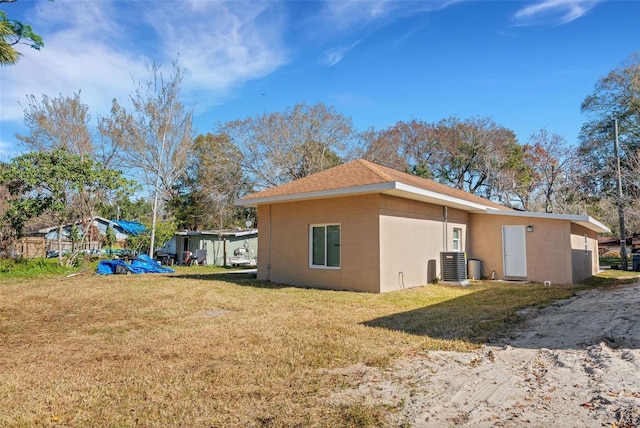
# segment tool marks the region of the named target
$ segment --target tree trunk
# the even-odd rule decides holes
[[[58,227],[58,254],[59,266],[63,266],[62,244],[62,236],[64,224],[60,224]]]

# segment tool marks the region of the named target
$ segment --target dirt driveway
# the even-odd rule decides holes
[[[358,388],[338,392],[331,398],[339,401],[354,401],[372,404],[385,403],[398,410],[391,415],[394,426],[434,427],[451,426],[497,427],[537,426],[586,427],[640,427],[640,283],[611,291],[591,290],[571,299],[560,301],[545,309],[523,313],[526,322],[512,336],[501,343],[487,345],[476,353],[433,352],[399,360],[390,368],[382,370],[364,366],[351,367],[346,374],[358,383]]]

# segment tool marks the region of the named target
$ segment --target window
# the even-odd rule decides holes
[[[455,251],[461,251],[461,241],[462,229],[458,228],[454,228],[453,231],[453,243],[452,250]]]
[[[587,235],[584,235],[584,251],[585,255],[588,255],[589,252],[588,237]]]
[[[310,230],[310,267],[319,268],[339,268],[341,259],[340,244],[340,224],[328,224],[326,225],[311,225]]]

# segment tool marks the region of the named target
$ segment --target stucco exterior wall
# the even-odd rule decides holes
[[[453,230],[458,227],[461,231],[460,250],[467,253],[467,259],[479,259],[482,263],[482,277],[487,278],[495,271],[495,279],[505,279],[503,257],[503,226],[523,226],[526,231],[530,226],[533,230],[525,232],[526,275],[523,279],[538,282],[550,281],[554,284],[573,283],[598,272],[597,239],[596,233],[565,220],[468,213],[464,211],[381,194],[365,195],[262,205],[257,208],[260,228],[258,244],[258,279],[306,287],[373,292],[384,292],[428,284],[434,269],[436,277],[441,277],[440,255],[441,251],[453,251]],[[313,224],[341,224],[341,265],[339,269],[318,269],[309,266],[309,227]],[[585,234],[589,249],[588,254],[584,253]]]
[[[428,284],[428,264],[431,259],[436,268],[436,276],[440,277],[440,251],[452,251],[453,228],[461,228],[461,250],[465,251],[468,214],[461,210],[447,209],[447,223],[444,222],[445,214],[443,207],[405,199],[382,195],[380,207],[380,291],[384,292]]]
[[[489,276],[491,272],[495,271],[496,279],[504,279],[502,233],[502,226],[515,225],[532,226],[534,231],[525,233],[527,262],[527,280],[538,282],[550,281],[556,284],[572,283],[572,263],[571,222],[564,220],[513,217],[496,215],[470,214],[470,220],[468,254],[469,258],[480,259],[483,263],[483,276]]]
[[[259,239],[258,279],[293,285],[340,290],[379,292],[380,277],[379,236],[379,220],[378,216],[380,194],[358,196],[262,205],[258,207]],[[309,225],[328,223],[341,225],[341,265],[339,269],[321,269],[309,267]]]
[[[571,245],[573,257],[573,282],[578,282],[597,274],[600,270],[599,265],[598,248],[597,233],[583,227],[577,224],[571,224]],[[586,240],[586,248],[585,245],[585,238]]]

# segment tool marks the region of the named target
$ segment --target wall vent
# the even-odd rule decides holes
[[[441,267],[442,281],[459,282],[466,280],[467,275],[466,266],[466,254],[462,252],[441,252]]]

